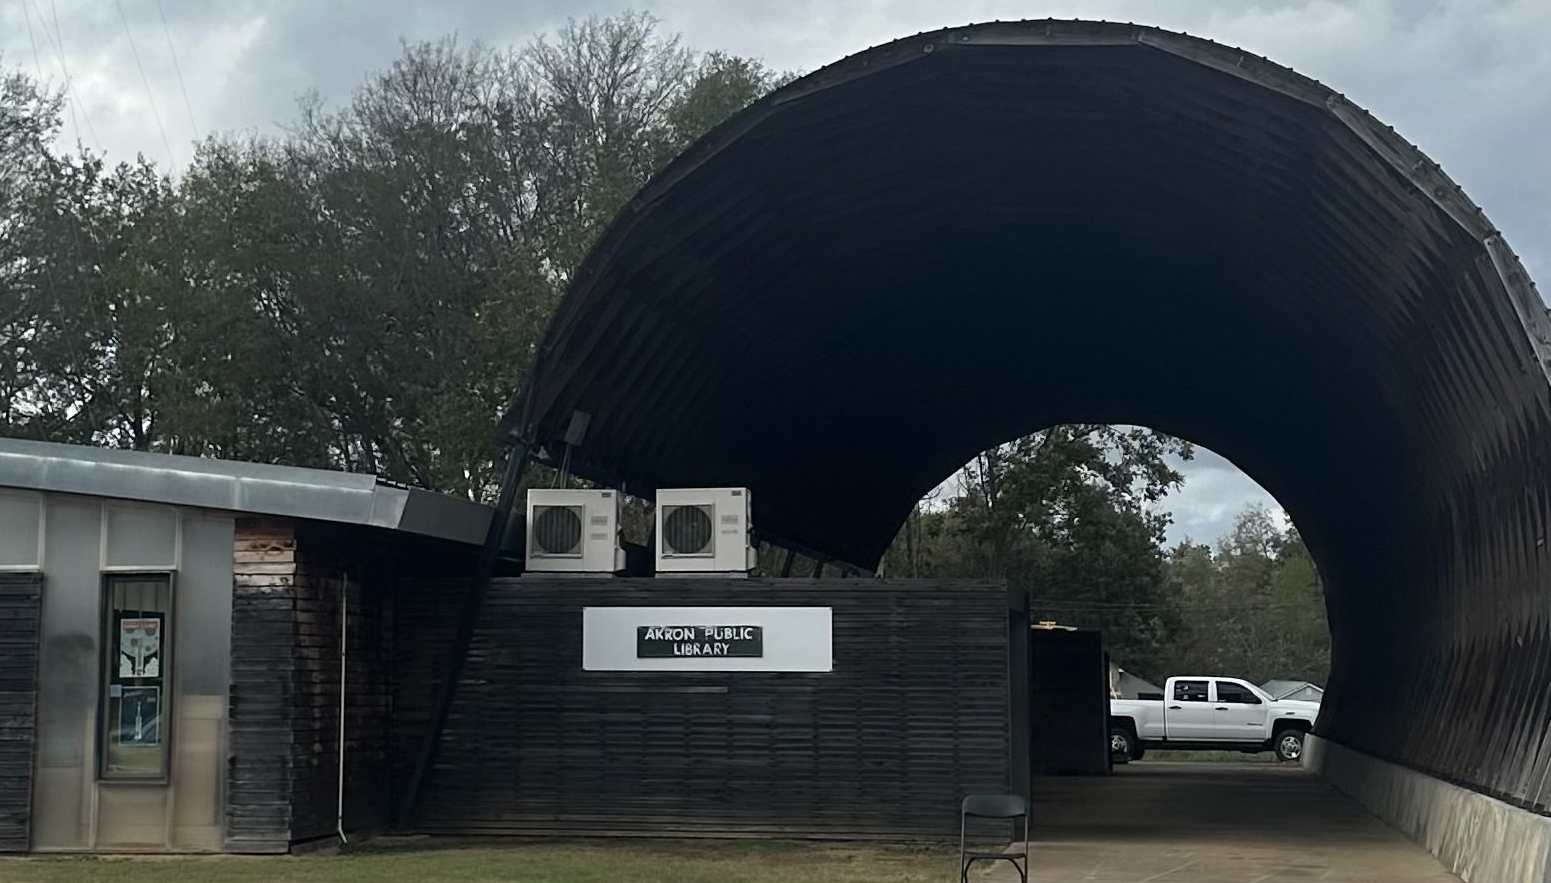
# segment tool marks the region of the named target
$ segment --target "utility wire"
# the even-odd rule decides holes
[[[62,34],[58,17],[56,0],[50,0],[50,8],[55,33],[54,38],[57,42],[60,49],[61,66],[68,90],[70,85],[68,70],[64,68],[62,44]],[[81,142],[81,125],[77,114],[76,101],[72,98],[67,103],[76,140],[78,147]],[[46,22],[44,26],[45,35],[48,35]],[[38,8],[38,13],[42,17],[42,9]],[[83,107],[80,112],[83,116],[85,112]]]
[[[57,4],[50,0],[53,15],[54,33],[50,34],[47,27],[48,20],[37,0],[23,0],[24,4],[31,2],[38,15],[45,35],[56,52],[65,80],[66,90],[71,110],[72,123],[76,128],[77,146],[80,146],[80,129],[77,121],[76,106],[80,101],[68,69],[57,12]],[[55,209],[55,215],[67,225],[75,250],[71,256],[72,262],[78,265],[87,259],[86,253],[80,233],[78,219],[68,213],[74,207]],[[43,266],[49,292],[52,300],[58,301],[58,287],[54,272],[55,261],[45,259]],[[84,120],[88,131],[99,152],[104,152],[101,141],[98,137],[85,106],[81,103],[79,119]],[[87,394],[81,396],[80,406],[87,418],[88,425],[94,427],[98,425],[93,412],[93,396]],[[66,335],[73,349],[78,349],[80,343],[76,336]],[[95,315],[96,311],[95,305],[90,308]]]
[[[123,8],[122,0],[115,0],[116,6],[147,94],[153,118],[169,157],[168,175],[175,173],[176,161],[156,104],[153,92],[136,46],[128,20]]]
[[[80,100],[69,71],[62,43],[62,32],[59,27],[57,8],[50,0],[54,13],[53,17],[55,33],[51,35],[45,26],[44,34],[54,48],[64,74],[67,93],[70,99],[70,104],[73,124],[76,119],[76,109],[78,104],[81,119],[85,121],[87,130],[98,150],[103,151],[103,145],[95,130],[85,106]],[[41,21],[45,21],[41,7],[36,5],[36,0],[24,0],[33,3]],[[77,140],[79,141],[80,130],[77,125]]]
[[[1308,605],[1292,602],[1258,603],[1251,601],[1235,604],[1194,604],[1188,603],[1177,605],[1146,603],[1131,604],[1102,602],[1065,602],[1032,600],[1032,608],[1070,612],[1107,612],[1111,613],[1128,611],[1149,612],[1161,612],[1168,611],[1191,612],[1266,610],[1293,610],[1308,609]]]
[[[40,88],[42,87],[43,75],[40,56],[31,20],[31,14],[27,6],[24,3],[23,8],[29,40],[34,56],[38,79]]]
[[[196,141],[199,137],[199,126],[195,120],[181,68],[167,22],[161,0],[156,0],[156,6],[159,14],[179,85],[183,100]]]

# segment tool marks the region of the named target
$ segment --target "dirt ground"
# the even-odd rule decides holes
[[[1120,767],[1112,777],[1038,779],[1033,810],[1030,881],[1043,883],[1459,883],[1434,858],[1321,781],[1294,766],[1259,763],[1172,763],[1149,760]],[[376,841],[358,847],[285,858],[100,859],[72,858],[0,860],[0,883],[469,883],[940,883],[957,879],[956,847],[737,841],[616,841],[482,844],[418,840]],[[1006,865],[984,865],[973,876],[979,883],[1004,883],[1018,878]]]
[[[833,845],[759,841],[627,841],[502,844],[378,841],[359,848],[291,857],[244,857],[111,859],[75,858],[0,860],[0,883],[283,883],[729,883],[941,883],[956,879],[956,853],[949,848],[851,844]]]

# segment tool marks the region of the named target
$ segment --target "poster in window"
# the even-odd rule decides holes
[[[163,617],[159,614],[120,614],[118,620],[118,658],[117,675],[119,679],[160,678],[161,672]]]
[[[118,741],[119,745],[154,746],[159,744],[160,687],[148,687],[124,686],[119,704]]]

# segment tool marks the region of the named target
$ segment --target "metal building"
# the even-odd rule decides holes
[[[287,707],[259,702],[266,685],[281,689],[287,702],[311,689],[335,699],[340,693],[337,646],[320,648],[316,678],[295,677],[306,656],[294,633],[257,629],[276,648],[278,660],[262,655],[249,639],[255,624],[312,613],[299,607],[308,589],[316,589],[323,619],[332,615],[351,577],[344,550],[364,550],[369,556],[355,561],[354,604],[382,546],[417,549],[453,573],[462,566],[457,551],[482,544],[491,511],[466,501],[384,484],[369,476],[0,439],[0,605],[0,642],[10,659],[0,700],[7,725],[0,839],[8,848],[41,851],[214,851],[250,848],[285,849],[290,841],[333,829],[336,767],[318,775],[323,831],[277,836],[267,829],[261,843],[242,842],[251,821],[240,802],[256,776],[286,794],[306,772],[292,760],[314,763],[311,743],[293,760]],[[317,556],[337,562],[317,571],[298,566],[297,537],[328,533]],[[248,741],[275,727],[274,746]]]
[[[587,439],[568,459],[574,471],[623,488],[747,485],[761,502],[766,534],[868,570],[921,496],[979,451],[1055,423],[1145,424],[1204,445],[1231,460],[1281,501],[1307,543],[1325,584],[1334,662],[1310,759],[1378,812],[1464,864],[1491,859],[1461,831],[1511,818],[1515,841],[1551,844],[1551,603],[1551,318],[1521,263],[1489,219],[1430,158],[1337,90],[1246,51],[1136,24],[1027,20],[924,32],[859,53],[780,88],[688,149],[634,197],[581,267],[541,342],[530,384],[504,421],[511,442],[559,455],[567,425],[586,414]],[[1428,794],[1420,811],[1401,788]]]
[[[8,655],[0,699],[0,851],[283,853],[311,840],[389,831],[464,834],[802,833],[811,836],[947,836],[960,794],[1023,788],[1028,772],[1027,609],[994,582],[513,577],[503,564],[463,642],[459,630],[491,508],[343,473],[0,439],[0,649]],[[812,651],[795,660],[774,653],[728,668],[714,660],[637,659],[636,624],[684,607],[762,622],[769,647],[798,636]],[[588,611],[612,617],[614,632],[589,635]],[[459,688],[437,711],[450,677]]]

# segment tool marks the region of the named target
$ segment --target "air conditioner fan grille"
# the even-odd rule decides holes
[[[582,517],[575,507],[549,506],[540,508],[536,512],[532,532],[535,547],[538,552],[551,555],[579,555],[583,531]]]
[[[709,506],[674,506],[665,513],[663,520],[663,536],[664,550],[670,554],[689,555],[709,554],[712,550],[713,523]]]

